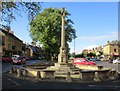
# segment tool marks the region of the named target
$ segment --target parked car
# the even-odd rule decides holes
[[[13,60],[13,64],[25,64],[25,57],[19,57],[14,59]]]
[[[3,64],[5,62],[12,62],[12,58],[3,56],[2,59]]]
[[[12,55],[12,60],[14,60],[18,58],[19,57],[21,56],[18,55]]]
[[[85,58],[75,58],[72,62],[73,64],[77,64],[88,65],[96,65],[96,63],[89,60]]]
[[[120,59],[117,59],[113,60],[113,64],[114,63],[117,64],[115,63],[120,63]]]
[[[90,61],[100,61],[100,59],[94,58],[90,58]]]

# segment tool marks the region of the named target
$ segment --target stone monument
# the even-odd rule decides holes
[[[65,43],[65,35],[64,24],[64,20],[66,13],[65,12],[65,8],[62,8],[61,14],[62,16],[62,25],[61,38],[61,43],[60,52],[58,56],[58,63],[61,64],[66,64],[68,59],[67,57]]]
[[[65,11],[66,13],[65,8],[62,8],[61,13],[62,18],[62,22],[61,37],[61,43],[60,52],[58,56],[58,63],[54,63],[56,64],[53,66],[51,66],[45,69],[44,71],[54,71],[54,76],[57,77],[68,77],[68,72],[72,78],[80,78],[80,70],[77,68],[72,64],[68,63],[68,60],[66,51],[65,42],[66,44],[65,40],[65,36],[64,23],[65,19],[64,19],[66,14]]]

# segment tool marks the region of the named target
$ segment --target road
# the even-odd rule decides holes
[[[97,61],[96,64],[98,65],[102,65],[104,67],[110,67],[117,70],[119,73],[120,71],[120,64],[115,64],[103,61],[101,62],[102,61]],[[9,71],[12,66],[12,63],[3,63],[2,66],[2,72],[6,72]],[[26,64],[35,64],[39,63],[39,64],[43,61],[39,60],[29,60],[31,61],[27,61]]]
[[[118,89],[119,87],[120,80],[112,81],[101,82],[89,83],[78,83],[72,82],[74,83],[57,82],[42,82],[40,81],[38,82],[34,80],[33,80],[17,79],[17,78],[10,76],[7,74],[3,74],[3,89]]]
[[[104,67],[109,67],[115,69],[120,73],[120,64],[115,64],[103,61],[101,62],[102,61],[97,61],[96,64],[98,65],[102,65]]]
[[[2,73],[7,72],[8,72],[13,65],[12,63],[2,63]],[[31,64],[38,64],[42,62],[41,60],[29,60],[31,61],[26,61],[26,64],[30,65]]]

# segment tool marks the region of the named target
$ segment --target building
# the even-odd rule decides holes
[[[1,42],[2,41],[1,47],[2,53],[1,52],[2,56],[10,56],[14,54],[17,54],[21,55],[22,53],[22,49],[23,41],[19,39],[19,38],[15,36],[13,31],[11,31],[8,29],[4,29],[0,28],[0,37],[2,38]]]
[[[120,41],[116,40],[115,41],[111,41],[111,42],[108,41],[106,45],[103,46],[103,54],[109,58],[112,56],[115,57],[113,56],[118,56],[119,58],[120,54]]]
[[[32,56],[43,57],[44,56],[43,53],[44,55],[43,51],[39,45],[39,47],[37,46],[29,45],[30,51],[30,56]]]
[[[41,47],[39,46],[26,44],[23,44],[22,49],[22,53],[24,56],[31,57],[43,57],[44,55],[44,53]]]
[[[103,47],[101,46],[96,47],[91,49],[84,49],[82,53],[89,53],[87,54],[91,53],[95,53],[97,55],[95,56],[101,55]]]

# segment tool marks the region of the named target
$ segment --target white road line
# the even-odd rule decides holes
[[[116,85],[118,86],[114,85],[104,85],[106,86],[102,85],[87,85],[90,87],[113,87],[117,88],[120,87],[120,86]]]
[[[95,87],[95,85],[87,85],[90,87]]]
[[[7,79],[17,85],[21,85],[20,84],[10,79]]]

